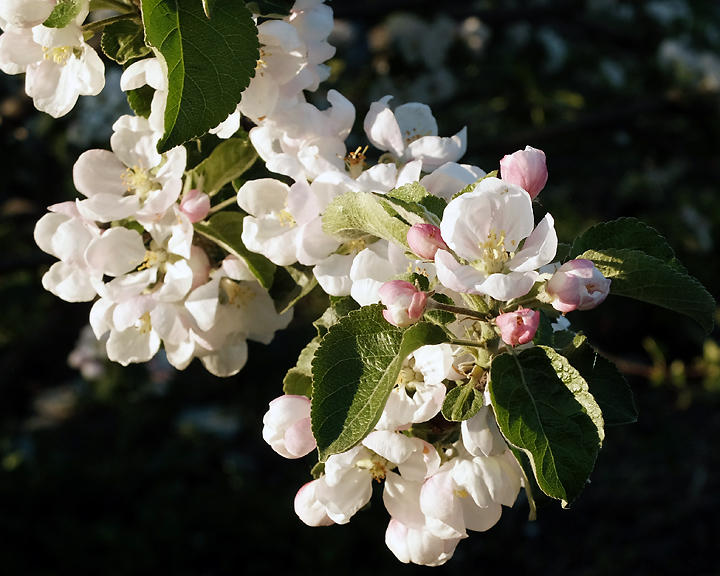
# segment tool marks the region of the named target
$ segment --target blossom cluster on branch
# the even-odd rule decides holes
[[[634,421],[632,394],[617,369],[571,328],[564,314],[598,307],[611,292],[683,312],[706,327],[715,304],[709,294],[677,265],[672,250],[656,231],[631,218],[595,226],[566,246],[558,242],[552,215],[542,212],[539,197],[549,179],[545,153],[530,146],[505,156],[491,172],[460,162],[467,148],[467,128],[443,136],[429,107],[415,102],[396,104],[389,95],[371,104],[362,125],[367,145],[349,151],[345,143],[355,123],[355,106],[339,92],[330,89],[325,110],[305,99],[330,75],[332,9],[320,0],[297,0],[279,15],[262,3],[150,0],[104,0],[97,3],[119,13],[109,19],[84,23],[93,4],[87,0],[0,0],[0,68],[8,73],[26,72],[26,90],[39,109],[58,117],[70,111],[79,95],[98,94],[104,79],[104,64],[86,41],[101,30],[104,54],[124,67],[121,85],[136,113],[116,120],[109,150],[88,150],[79,157],[72,172],[79,198],[51,206],[34,228],[37,246],[58,259],[41,280],[45,288],[67,302],[93,302],[89,323],[111,359],[122,364],[149,361],[162,347],[171,365],[183,370],[196,357],[215,376],[235,375],[247,361],[247,339],[267,343],[292,320],[293,306],[318,285],[329,297],[328,309],[315,323],[317,333],[283,381],[284,394],[272,401],[264,419],[263,438],[285,458],[301,458],[318,449],[312,480],[299,489],[293,507],[301,520],[312,527],[347,522],[371,500],[374,482],[383,482],[382,498],[390,516],[384,540],[400,561],[429,565],[444,564],[468,532],[489,530],[524,489],[534,515],[534,493],[541,491],[566,505],[579,495],[591,472],[607,427]],[[260,156],[264,177],[249,179],[247,171]]]

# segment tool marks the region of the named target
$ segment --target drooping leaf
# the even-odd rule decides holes
[[[442,414],[448,421],[459,422],[470,419],[483,407],[484,403],[483,394],[470,383],[458,386],[448,392],[443,403],[442,410]]]
[[[329,329],[316,352],[312,365],[313,380],[312,429],[317,442],[320,459],[324,462],[330,455],[348,450],[362,440],[375,426],[394,386],[405,358],[419,347],[428,344],[438,344],[448,340],[443,329],[433,324],[421,322],[403,331],[391,325],[382,317],[382,305],[371,305],[350,313]]]
[[[524,351],[518,355],[503,354],[493,360],[489,385],[491,400],[501,432],[510,443],[528,455],[538,484],[547,495],[561,500],[564,506],[573,501],[583,488],[592,470],[604,436],[603,420],[600,408],[589,391],[587,383],[565,358],[550,348],[539,346]]]
[[[210,240],[227,252],[244,260],[250,270],[264,288],[268,289],[272,286],[276,268],[274,264],[261,255],[250,251],[245,247],[241,239],[244,214],[237,212],[229,212],[223,211],[212,216],[208,222],[197,222],[194,226],[197,233]]]
[[[49,28],[64,28],[79,15],[83,7],[83,0],[58,0],[53,10],[48,18],[43,23],[43,25]]]
[[[611,279],[610,294],[628,297],[672,310],[690,317],[698,323],[707,332],[711,332],[713,325],[713,317],[716,307],[715,300],[699,281],[685,273],[677,267],[637,250],[621,249],[608,249],[604,250],[586,250],[579,257],[591,260],[604,276]]]
[[[287,311],[291,308],[300,300],[306,296],[314,289],[317,284],[317,280],[314,276],[310,267],[306,267],[299,264],[280,267],[276,269],[274,281],[270,290],[270,294],[275,304],[276,311],[281,314]]]
[[[374,194],[365,192],[348,192],[335,198],[326,209],[323,218],[323,229],[326,233],[343,241],[358,239],[369,235],[395,242],[407,247],[406,237],[409,226],[397,218],[391,215],[384,209],[379,200]]]
[[[587,250],[626,249],[638,250],[665,262],[673,261],[675,257],[674,252],[662,235],[653,228],[637,219],[629,217],[624,217],[615,220],[594,225],[574,240],[568,258],[575,258]]]
[[[140,21],[135,19],[128,19],[115,22],[105,26],[102,36],[101,45],[103,51],[107,57],[123,65],[133,60],[145,57],[153,52],[145,43],[144,36],[144,30]]]
[[[602,411],[605,426],[614,426],[628,424],[636,422],[638,416],[632,392],[626,380],[613,363],[596,352],[588,342],[584,335],[578,334],[570,346],[564,349],[563,353],[573,367],[577,369],[589,385],[589,389]]]
[[[241,135],[222,141],[210,154],[192,170],[191,175],[195,183],[202,186],[202,191],[211,196],[224,186],[240,176],[248,170],[257,159],[257,154],[246,133],[242,133]]]
[[[163,152],[203,134],[223,121],[235,110],[243,92],[253,75],[259,55],[257,31],[251,14],[242,2],[213,2],[211,19],[205,16],[202,2],[182,0],[142,0],[142,11],[147,41],[164,56],[169,71],[167,104],[165,114],[165,133],[158,145],[158,150]]]
[[[295,367],[291,368],[287,373],[283,381],[283,390],[285,394],[303,395],[312,398],[312,375],[311,364],[321,340],[320,337],[314,337],[301,352]]]

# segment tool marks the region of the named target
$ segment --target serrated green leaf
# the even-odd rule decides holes
[[[447,337],[443,329],[430,323],[420,322],[403,331],[391,325],[382,316],[382,306],[375,304],[350,313],[329,329],[316,352],[312,365],[313,381],[313,398],[311,416],[313,433],[317,441],[320,460],[325,461],[330,455],[348,450],[362,440],[373,428],[379,419],[396,381],[405,358],[422,345],[447,342]]]
[[[196,232],[219,246],[225,251],[242,259],[261,285],[266,289],[270,289],[273,283],[276,266],[262,255],[249,251],[244,245],[241,238],[244,214],[237,212],[218,212],[207,222],[197,222],[194,226]]]
[[[148,118],[151,112],[152,101],[155,90],[149,86],[145,85],[137,89],[127,91],[126,95],[128,103],[136,115],[141,117]]]
[[[500,429],[508,442],[528,455],[539,486],[547,495],[561,500],[564,506],[573,501],[583,488],[592,470],[604,436],[602,413],[580,373],[562,356],[549,347],[534,347],[517,355],[503,354],[492,361],[489,389],[492,403]]]
[[[540,310],[540,321],[536,332],[533,341],[536,345],[553,346],[553,334],[552,321],[544,311]]]
[[[316,320],[313,324],[316,329],[319,336],[324,336],[332,325],[336,324],[338,320],[351,312],[360,308],[359,304],[350,296],[339,296],[341,297],[330,296],[330,305],[326,310],[321,317]]]
[[[50,28],[64,28],[79,15],[83,8],[83,0],[58,0],[53,10],[48,18],[43,23],[44,26]]]
[[[391,190],[385,196],[393,198],[406,202],[419,203],[422,199],[428,195],[428,193],[424,186],[417,182],[412,182]]]
[[[624,217],[613,221],[601,223],[591,227],[573,241],[568,258],[574,258],[588,250],[625,249],[639,250],[664,262],[673,261],[675,257],[674,252],[663,236],[658,231],[637,219],[629,217]]]
[[[115,22],[104,27],[101,42],[101,48],[107,57],[121,64],[125,64],[133,60],[145,57],[153,52],[145,43],[144,36],[144,30],[140,21],[135,19],[128,19]]]
[[[290,369],[287,373],[283,381],[283,390],[285,394],[303,395],[312,398],[312,377],[311,364],[317,349],[320,343],[320,337],[315,337],[300,353],[296,366]]]
[[[602,411],[605,426],[614,426],[628,424],[636,422],[638,416],[632,392],[626,380],[613,363],[597,353],[587,341],[585,336],[578,334],[570,346],[566,347],[563,352],[572,366],[577,369],[589,385],[589,389]]]
[[[432,195],[428,195],[420,201],[420,204],[429,212],[433,214],[440,220],[441,220],[445,209],[448,203],[442,198]]]
[[[407,233],[409,226],[397,218],[389,214],[382,206],[377,196],[371,193],[363,192],[348,192],[335,198],[326,209],[323,218],[323,230],[328,234],[342,241],[354,240],[369,235],[395,242],[407,247]]]
[[[270,294],[275,304],[276,311],[280,314],[284,313],[294,306],[297,302],[309,294],[317,285],[317,281],[312,272],[311,268],[297,264],[277,268],[274,281],[270,290]]]
[[[426,309],[425,314],[425,318],[437,324],[442,325],[448,324],[456,320],[455,314],[444,310],[432,309]],[[451,305],[454,305],[454,301],[447,295],[440,293],[436,293],[431,296],[431,299],[440,303]]]
[[[471,384],[464,384],[456,387],[450,390],[446,395],[441,411],[446,420],[456,422],[461,422],[471,418],[483,407],[484,403],[483,394]]]
[[[205,16],[202,3],[197,1],[177,0],[142,0],[142,14],[148,43],[158,49],[165,59],[168,69],[168,94],[165,115],[165,134],[158,144],[158,151],[163,152],[205,133],[222,122],[235,110],[244,90],[253,76],[259,55],[259,46],[256,27],[249,11],[242,2],[214,2],[211,20]]]
[[[611,279],[610,295],[624,296],[666,308],[685,315],[695,320],[707,333],[713,329],[713,317],[716,307],[715,300],[699,281],[685,273],[672,264],[666,262],[637,250],[621,249],[608,249],[600,251],[588,249],[579,256],[592,261],[604,276]]]
[[[522,470],[523,478],[523,485],[526,497],[528,501],[529,508],[528,517],[528,521],[533,521],[537,520],[537,511],[538,509],[537,502],[539,498],[547,498],[537,484],[530,460],[526,454],[513,446],[508,446],[518,462]]]
[[[257,154],[246,133],[242,134],[223,141],[212,151],[210,155],[197,165],[190,173],[195,183],[202,186],[202,191],[212,196],[224,186],[240,176],[248,170],[257,159]]]

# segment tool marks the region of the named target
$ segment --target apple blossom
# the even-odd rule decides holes
[[[383,312],[384,318],[390,323],[399,327],[406,327],[418,321],[422,316],[424,312],[427,298],[427,294],[419,290],[412,284],[408,282],[399,280],[394,280],[383,284],[379,291],[381,302],[387,307]]]
[[[557,237],[552,216],[548,213],[535,228],[531,201],[527,193],[518,187],[495,178],[484,178],[473,190],[452,200],[445,209],[440,227],[444,242],[463,260],[459,261],[448,251],[439,249],[435,257],[436,270],[439,281],[446,287],[459,292],[474,294],[486,294],[497,300],[506,301],[527,294],[539,276],[536,270],[551,261],[557,250]]]
[[[588,310],[594,308],[603,302],[609,293],[611,280],[604,277],[591,261],[586,259],[574,259],[564,264],[559,268],[548,282],[546,288],[548,295],[552,297],[551,305],[557,310],[564,313],[576,310]]]
[[[524,189],[530,196],[533,199],[543,190],[548,178],[548,172],[546,164],[546,157],[543,151],[527,145],[524,150],[517,151],[513,154],[504,156],[500,163],[500,175],[503,180],[509,183],[514,184]]]
[[[440,228],[431,224],[425,223],[412,224],[407,234],[407,238],[408,244],[413,252],[425,260],[433,260],[438,249],[442,249],[447,250],[448,248],[442,238]]]
[[[495,322],[500,330],[502,341],[511,346],[514,346],[530,342],[534,337],[540,322],[540,315],[539,311],[524,308],[520,308],[515,311],[501,314],[495,318]]]
[[[292,459],[304,456],[316,448],[316,443],[310,427],[310,399],[304,396],[292,395],[283,395],[270,402],[268,411],[263,418],[263,438],[276,452],[285,457]]]
[[[193,224],[202,220],[208,215],[210,209],[210,199],[208,195],[197,189],[192,189],[183,195],[180,205],[180,209],[189,219]]]

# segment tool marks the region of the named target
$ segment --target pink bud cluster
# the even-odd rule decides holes
[[[379,291],[379,295],[382,303],[387,308],[383,312],[384,318],[390,323],[399,327],[406,327],[418,321],[422,316],[424,312],[427,300],[427,294],[417,289],[414,285],[409,282],[400,280],[393,280],[383,284]]]

